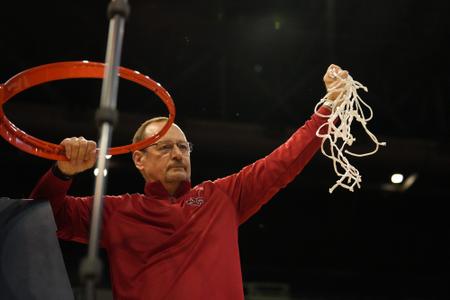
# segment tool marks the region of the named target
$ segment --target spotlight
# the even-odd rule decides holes
[[[403,192],[407,190],[414,184],[418,177],[418,173],[413,173],[408,176],[404,180],[404,175],[399,173],[396,173],[391,176],[391,183],[386,183],[381,185],[381,189],[385,191],[392,192]]]
[[[404,178],[403,174],[399,173],[394,173],[391,177],[391,182],[395,184],[399,184],[403,182]]]

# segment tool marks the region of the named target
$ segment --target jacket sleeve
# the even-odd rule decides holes
[[[55,176],[50,169],[39,181],[31,193],[30,198],[37,200],[47,200],[50,202],[57,227],[57,233],[59,238],[83,243],[88,243],[89,237],[91,210],[92,210],[93,197],[76,197],[68,196],[67,192],[71,184],[72,180],[63,180]]]
[[[239,172],[223,178],[214,181],[214,184],[228,195],[235,203],[237,210],[240,225],[244,222],[257,211],[268,201],[282,188],[283,188],[297,176],[311,159],[320,147],[321,139],[316,136],[316,131],[327,120],[315,114],[284,143],[267,156],[244,168]],[[322,107],[319,112],[325,115],[329,114],[329,109]]]

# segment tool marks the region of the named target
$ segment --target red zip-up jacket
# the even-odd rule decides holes
[[[214,181],[206,181],[192,188],[189,182],[182,183],[174,196],[170,196],[160,182],[147,182],[144,194],[127,194],[116,196],[105,196],[102,229],[101,246],[106,249],[109,260],[114,297],[118,300],[178,300],[182,299],[205,300],[244,300],[238,243],[238,226],[250,217],[278,191],[295,178],[320,147],[320,139],[314,134],[325,119],[314,115],[284,143],[267,156],[244,168],[237,173]],[[50,201],[58,229],[58,238],[84,243],[88,242],[89,226],[93,197],[75,197],[66,195],[72,181],[59,179],[50,169],[41,179],[30,196],[34,199],[46,199]],[[325,107],[319,111],[324,114],[329,112]]]

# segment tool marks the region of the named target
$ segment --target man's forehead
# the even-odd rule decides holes
[[[168,131],[163,137],[164,138],[187,139],[185,137],[185,135],[183,131],[182,131],[180,127],[175,124],[172,124]],[[148,136],[153,135],[159,131],[164,126],[165,122],[166,121],[162,121],[158,122],[155,122],[150,124],[146,126],[145,131],[145,135]]]

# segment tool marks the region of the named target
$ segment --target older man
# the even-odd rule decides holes
[[[121,300],[182,299],[211,300],[236,300],[244,298],[238,245],[238,227],[251,216],[276,193],[294,179],[318,150],[321,142],[315,135],[317,130],[326,120],[315,114],[284,143],[267,156],[227,177],[211,181],[206,181],[191,188],[190,177],[191,173],[190,156],[191,147],[183,131],[175,123],[160,140],[146,148],[133,153],[134,164],[146,181],[143,194],[138,193],[115,196],[105,196],[103,217],[101,246],[105,248],[109,258],[114,297]],[[48,199],[52,205],[60,239],[88,243],[89,226],[93,197],[75,197],[67,195],[73,176],[94,166],[96,159],[95,153],[96,143],[82,138],[69,138],[62,141],[68,161],[59,161],[41,179],[30,196],[35,199]],[[134,143],[158,132],[168,119],[161,117],[144,122],[134,135]],[[324,77],[327,90],[339,81],[331,71],[347,76],[338,66],[331,65]],[[325,115],[330,109],[323,105],[319,111]]]

